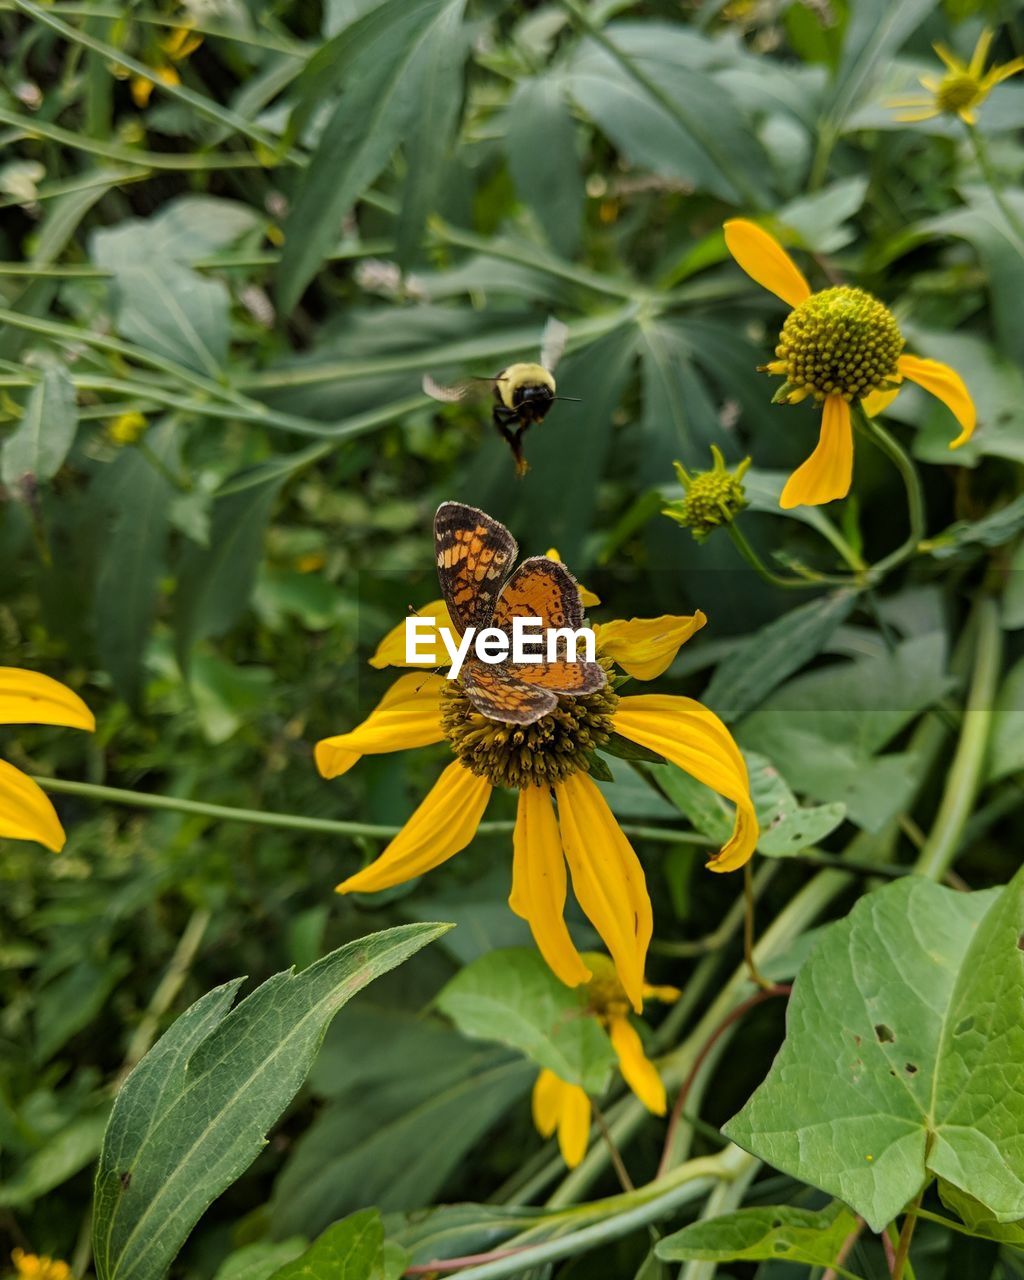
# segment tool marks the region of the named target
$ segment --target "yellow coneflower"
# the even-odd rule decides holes
[[[14,1266],[18,1280],[69,1280],[71,1273],[69,1265],[63,1261],[27,1252],[19,1248],[15,1248],[10,1255]]]
[[[928,75],[920,78],[920,83],[927,93],[894,98],[887,105],[897,109],[896,121],[903,123],[917,123],[945,115],[956,115],[969,127],[977,123],[977,111],[998,84],[1024,70],[1024,58],[1018,57],[1004,64],[984,69],[994,35],[990,28],[981,33],[969,62],[964,62],[943,44],[937,43],[932,47],[947,69],[943,76]]]
[[[94,717],[81,699],[63,684],[45,675],[17,668],[0,667],[0,724],[41,724],[66,726],[91,731],[95,729]],[[52,804],[46,795],[32,779],[5,761],[0,760],[0,837],[37,841],[56,852],[64,846],[66,836]]]
[[[657,1070],[647,1057],[640,1036],[630,1019],[631,1003],[611,960],[601,953],[584,953],[582,958],[593,975],[586,987],[588,1010],[608,1033],[625,1082],[647,1110],[656,1115],[664,1115],[667,1108],[665,1088]],[[591,1100],[580,1086],[565,1081],[545,1067],[539,1074],[532,1093],[532,1114],[535,1126],[542,1137],[549,1138],[557,1131],[560,1151],[569,1168],[578,1165],[585,1154],[591,1119]],[[643,1000],[676,1001],[681,993],[674,987],[649,985],[644,981],[641,991]]]
[[[836,286],[814,293],[793,260],[769,233],[746,219],[733,219],[724,225],[726,245],[736,262],[751,278],[793,308],[783,326],[773,360],[763,369],[787,379],[774,397],[775,402],[793,404],[811,396],[823,407],[819,446],[786,483],[779,502],[783,508],[822,504],[847,496],[852,480],[853,448],[850,403],[859,403],[870,416],[882,411],[895,396],[904,378],[916,383],[946,404],[962,429],[949,447],[956,448],[969,440],[976,423],[975,406],[960,375],[944,363],[903,353],[904,340],[892,312],[870,293],[854,287]]]

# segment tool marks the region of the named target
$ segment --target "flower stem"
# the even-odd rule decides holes
[[[992,163],[982,135],[976,126],[964,122],[966,131],[979,166],[995,202],[1011,230],[1018,239],[1018,252],[1024,252],[1024,224],[1006,198],[999,176]]]
[[[853,417],[862,433],[874,442],[893,462],[901,477],[906,491],[908,508],[909,530],[906,540],[898,548],[870,567],[868,571],[871,578],[877,580],[915,554],[924,536],[926,529],[924,499],[919,477],[911,459],[896,439],[878,422],[869,416],[858,406],[853,406]]]
[[[987,597],[979,602],[975,621],[976,633],[974,665],[958,743],[936,817],[915,867],[917,873],[939,881],[953,862],[959,846],[964,827],[970,817],[980,782],[990,731],[994,699],[1001,665],[1002,633],[998,606],[995,600]]]
[[[734,521],[730,523],[726,527],[733,542],[743,557],[760,576],[771,585],[787,589],[817,589],[826,585],[857,585],[859,578],[849,575],[830,575],[811,570],[807,570],[807,576],[793,577],[778,574],[767,566]]]
[[[907,1210],[896,1247],[892,1270],[893,1280],[904,1280],[905,1272],[912,1276],[912,1272],[908,1268],[908,1260],[909,1248],[917,1220],[917,1211],[924,1194],[923,1189],[912,1203]]]
[[[754,957],[755,935],[755,901],[753,887],[751,865],[749,861],[743,867],[744,934],[744,957],[751,980],[765,992],[773,989],[773,984],[763,977],[759,970]]]

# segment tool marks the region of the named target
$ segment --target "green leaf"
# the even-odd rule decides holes
[[[186,671],[193,647],[203,639],[223,634],[237,621],[249,603],[263,551],[266,530],[276,497],[288,473],[272,462],[244,473],[246,484],[237,476],[233,482],[237,487],[214,501],[208,548],[189,543],[181,565],[176,600],[176,647],[180,666]]]
[[[582,170],[577,145],[577,129],[566,102],[564,80],[556,74],[546,74],[520,82],[506,110],[505,148],[519,199],[532,210],[551,245],[557,253],[567,258],[574,258],[579,246],[585,196]]]
[[[981,1200],[1000,1222],[1024,1218],[1024,1113],[1018,1104],[1016,1065],[1024,1052],[1024,1029],[1019,1016],[1019,993],[1024,976],[1024,954],[1019,945],[1024,908],[1023,871],[1003,890],[964,895],[911,876],[860,899],[847,919],[829,927],[798,974],[787,1014],[787,1038],[768,1076],[741,1112],[724,1127],[725,1135],[780,1170],[842,1199],[878,1232],[936,1175]]]
[[[993,511],[976,521],[959,521],[922,546],[936,559],[947,559],[958,555],[973,548],[989,548],[1003,545],[1014,538],[1024,527],[1024,494],[1008,504]]]
[[[958,1215],[971,1232],[999,1242],[1009,1244],[1018,1249],[1024,1249],[1024,1220],[1012,1222],[1001,1222],[979,1201],[952,1185],[940,1179],[938,1185],[939,1195],[944,1205]]]
[[[796,1263],[817,1267],[832,1267],[845,1241],[859,1227],[856,1217],[840,1203],[835,1202],[824,1211],[816,1212],[783,1205],[743,1209],[706,1220],[698,1221],[667,1237],[656,1246],[656,1255],[667,1261],[731,1261],[736,1260]]]
[[[214,1280],[268,1280],[281,1266],[299,1256],[306,1249],[306,1240],[301,1237],[293,1237],[287,1240],[272,1243],[263,1241],[242,1247],[228,1256],[215,1273]]]
[[[885,65],[906,39],[935,8],[930,0],[858,0],[850,9],[850,19],[846,30],[839,70],[827,109],[830,122],[839,125],[867,94],[880,67]]]
[[[1011,669],[1002,682],[996,697],[987,752],[987,777],[990,782],[1024,771],[1024,658],[1021,658]]]
[[[858,600],[858,592],[844,589],[811,601],[796,608],[767,624],[734,649],[718,666],[705,692],[704,699],[726,722],[741,719],[757,707],[784,681],[823,649],[837,627],[849,616]]]
[[[98,1280],[154,1280],[163,1275],[205,1208],[247,1168],[266,1143],[266,1133],[303,1082],[329,1022],[353,994],[439,937],[447,925],[409,925],[376,934],[341,947],[299,974],[277,973],[229,1012],[241,978],[212,991],[183,1014],[133,1072],[118,1095],[104,1141],[96,1182],[94,1213],[94,1255]]]
[[[607,1086],[615,1058],[609,1039],[596,1019],[586,1013],[586,991],[566,987],[553,974],[536,951],[513,949],[488,953],[466,967],[447,984],[437,998],[438,1007],[449,1016],[464,1035],[503,1043],[521,1052],[568,1083],[576,1084],[592,1095],[599,1095]]]
[[[0,1184],[0,1208],[24,1208],[61,1185],[94,1161],[99,1152],[109,1110],[109,1103],[76,1118],[50,1138],[27,1158],[15,1174]]]
[[[100,498],[107,509],[109,527],[97,577],[94,609],[98,655],[118,694],[135,710],[141,703],[144,657],[159,598],[160,577],[163,571],[173,490],[166,476],[142,452],[129,448],[122,451],[104,475]],[[147,433],[147,445],[165,463],[176,461],[177,447],[172,424],[166,423]]]
[[[302,1255],[288,1262],[273,1274],[273,1280],[385,1280],[384,1231],[379,1212],[375,1209],[367,1209],[347,1217],[326,1229]],[[405,1263],[403,1254],[398,1257],[398,1277],[404,1272]],[[389,1260],[388,1273],[392,1272],[394,1263]]]
[[[29,393],[22,418],[13,432],[6,438],[0,451],[0,477],[5,485],[17,492],[21,490],[25,483],[44,482],[52,478],[64,462],[77,433],[78,417],[74,388],[64,366],[54,365],[45,370],[41,379]]]

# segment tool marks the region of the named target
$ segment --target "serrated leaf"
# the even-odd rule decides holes
[[[74,387],[63,366],[53,365],[45,370],[41,379],[29,393],[21,419],[13,432],[6,438],[0,451],[0,477],[5,485],[16,492],[25,481],[44,482],[52,478],[63,463],[74,441],[78,424],[78,414]]]
[[[560,76],[547,74],[521,81],[506,110],[505,147],[519,199],[532,210],[552,247],[563,257],[572,258],[578,250],[585,196],[582,169],[577,148],[576,127],[565,98],[564,83]]]
[[[878,1232],[936,1175],[981,1200],[1001,1222],[1024,1218],[1024,1120],[1017,1067],[1024,1049],[1019,993],[1024,979],[1024,954],[1018,946],[1024,914],[1024,875],[1021,871],[1005,890],[963,894],[911,877],[861,898],[847,919],[828,928],[797,976],[787,1012],[787,1038],[764,1083],[722,1131],[732,1140],[779,1169],[844,1200]]]
[[[698,1221],[667,1237],[656,1246],[656,1255],[667,1261],[731,1261],[736,1260],[786,1262],[818,1267],[832,1267],[848,1236],[858,1228],[857,1217],[841,1204],[835,1201],[828,1209],[818,1212],[783,1205],[743,1209],[706,1220]]]
[[[277,973],[229,1012],[240,979],[212,991],[184,1013],[136,1068],[118,1095],[104,1141],[96,1180],[93,1238],[98,1280],[159,1280],[207,1206],[242,1173],[265,1145],[267,1131],[304,1081],[328,1023],[354,993],[437,938],[447,925],[410,925],[369,936],[331,953],[299,974]]]
[[[273,1274],[272,1280],[384,1280],[384,1231],[379,1212],[375,1209],[366,1209],[329,1226],[302,1255],[288,1262]],[[403,1258],[399,1256],[400,1269],[397,1274],[401,1275],[404,1270]]]
[[[579,1084],[588,1093],[598,1095],[606,1088],[615,1057],[609,1039],[595,1018],[587,1014],[585,991],[566,987],[552,973],[536,951],[513,949],[489,953],[467,966],[448,983],[437,998],[438,1006],[466,1036],[499,1042],[518,1050],[568,1083]]]

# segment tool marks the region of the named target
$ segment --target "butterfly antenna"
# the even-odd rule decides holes
[[[554,399],[559,401],[578,402],[583,402],[582,398],[578,397],[556,396],[555,395]]]

